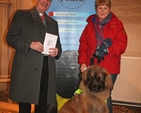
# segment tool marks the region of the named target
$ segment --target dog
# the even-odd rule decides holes
[[[106,71],[106,69],[98,65],[93,65],[89,67],[86,70],[80,74],[80,81],[78,90],[76,90],[76,91],[70,100],[69,100],[63,105],[59,111],[59,113],[107,113],[109,112],[106,99],[107,100],[110,94],[110,90],[111,90],[113,86],[110,74]]]

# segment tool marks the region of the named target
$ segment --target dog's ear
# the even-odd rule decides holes
[[[83,79],[81,80],[86,81],[87,73],[89,70],[89,66],[85,71],[80,73],[79,76],[80,80]]]
[[[93,79],[92,75],[91,77],[92,71],[92,69],[89,69],[86,74],[88,76],[86,76],[84,84],[86,85],[90,83],[87,82],[91,82]]]
[[[113,87],[113,85],[111,77],[109,73],[107,71],[106,81],[106,85],[108,89],[112,89]]]

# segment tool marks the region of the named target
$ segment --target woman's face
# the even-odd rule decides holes
[[[100,20],[101,21],[105,19],[108,15],[110,12],[110,8],[108,6],[104,5],[100,6],[97,7],[97,11],[96,11],[98,16]]]

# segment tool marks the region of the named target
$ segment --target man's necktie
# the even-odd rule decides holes
[[[43,21],[44,19],[44,15],[43,15],[41,16],[40,16]]]
[[[44,14],[40,13],[39,12],[40,17],[44,24],[45,25],[46,25],[45,18]]]

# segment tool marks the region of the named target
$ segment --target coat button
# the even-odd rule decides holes
[[[35,71],[37,71],[37,68],[34,68]]]
[[[41,30],[40,35],[43,35],[43,32]]]

